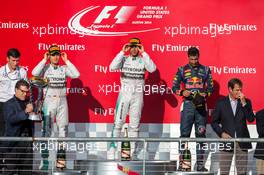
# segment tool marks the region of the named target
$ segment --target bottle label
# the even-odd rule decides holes
[[[130,149],[122,149],[121,154],[121,158],[126,160],[130,159]]]
[[[189,160],[190,161],[186,160],[183,160],[182,163],[182,168],[187,170],[191,170],[191,161]]]
[[[57,168],[62,168],[66,167],[66,163],[65,159],[58,159],[56,165]]]

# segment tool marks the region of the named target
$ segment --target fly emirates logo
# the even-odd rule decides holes
[[[68,23],[68,27],[73,31],[82,35],[95,36],[122,36],[134,33],[148,32],[151,31],[158,30],[161,28],[147,28],[142,26],[142,30],[138,25],[132,25],[132,20],[135,15],[136,7],[134,6],[103,6],[105,7],[97,6],[90,6],[82,10],[77,13],[73,16],[71,18]]]

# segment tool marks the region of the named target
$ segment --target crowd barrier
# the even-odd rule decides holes
[[[39,137],[0,137],[1,149],[5,157],[1,161],[2,174],[9,172],[13,172],[10,174],[18,174],[24,171],[30,174],[55,174],[59,175],[66,174],[108,175],[122,175],[126,174],[131,175],[156,175],[193,174],[219,174],[219,167],[215,166],[215,164],[219,164],[218,159],[214,159],[219,153],[221,149],[220,143],[233,143],[235,146],[239,142],[249,142],[253,143],[253,149],[248,151],[254,151],[256,142],[264,142],[264,139],[256,138],[247,139],[245,138],[223,139],[215,138],[110,138],[106,137],[80,138],[59,138],[51,137],[47,138]],[[152,143],[167,143],[169,147],[164,148],[171,152],[174,152],[174,160],[158,160],[156,159],[150,160],[148,144]],[[179,143],[183,142],[189,143],[191,152],[192,172],[181,172],[177,170],[179,162]],[[120,146],[122,141],[127,141],[132,143],[137,142],[140,146],[141,144],[140,153],[135,160],[132,156],[131,160],[126,161],[122,161],[120,157]],[[195,172],[196,152],[196,142],[203,142],[206,144],[203,148],[205,151],[205,166],[210,172]],[[56,157],[56,152],[59,148],[59,143],[65,143],[66,159],[67,165],[66,169],[59,169],[55,167]],[[21,159],[26,162],[27,159],[32,158],[32,169],[29,164],[21,164],[25,169],[5,169],[7,159],[16,161],[16,156],[25,155],[27,156]],[[117,151],[118,153],[118,159],[110,160],[105,156],[101,156],[99,151],[109,150],[109,145],[113,142],[118,143]],[[45,170],[40,170],[39,167],[40,163],[43,158],[42,154],[46,147],[49,152],[49,167]],[[3,143],[27,143],[32,143],[32,152],[28,153],[29,147],[17,146],[12,147],[15,151],[10,152],[11,147]],[[252,158],[248,158],[250,163],[247,166],[248,174],[260,174],[264,172],[257,172],[255,166],[252,166]],[[77,154],[85,154],[89,155],[87,160],[79,160]],[[230,174],[236,174],[235,161],[233,161],[230,171]],[[236,147],[234,147],[234,155],[236,155]],[[130,150],[134,150],[133,146]],[[28,165],[30,168],[26,169]]]

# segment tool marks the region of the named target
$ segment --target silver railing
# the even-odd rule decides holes
[[[97,174],[104,173],[95,171],[102,171],[102,167],[98,169],[90,167],[92,172],[89,173],[89,169],[77,169],[88,167],[87,163],[94,162],[91,166],[96,166],[101,163],[102,166],[114,166],[110,163],[125,163],[125,166],[130,166],[127,164],[133,163],[137,166],[140,166],[141,170],[136,168],[139,172],[139,174],[156,174],[153,172],[149,173],[150,169],[155,169],[154,166],[160,166],[162,171],[156,173],[157,174],[182,174],[181,172],[177,172],[178,160],[179,155],[176,153],[169,154],[174,157],[174,161],[170,158],[163,160],[158,159],[149,161],[146,155],[148,152],[147,145],[151,143],[174,143],[177,145],[182,142],[194,143],[199,142],[209,143],[232,142],[234,145],[234,159],[235,159],[237,153],[236,146],[237,142],[249,142],[253,143],[264,142],[264,138],[234,138],[230,139],[208,138],[110,138],[106,137],[74,138],[59,138],[51,137],[47,138],[41,137],[0,137],[0,149],[3,157],[0,163],[2,168],[1,171],[16,171],[13,169],[5,169],[6,156],[11,155],[11,160],[15,160],[18,153],[9,151],[13,149],[21,149],[19,154],[23,153],[23,149],[28,149],[28,147],[13,147],[7,144],[2,144],[9,142],[27,142],[32,143],[32,152],[31,152],[33,160],[32,165],[33,168],[25,171],[29,171],[37,173],[58,174],[58,170],[54,166],[54,161],[56,161],[56,154],[53,158],[47,170],[39,170],[38,167],[42,159],[41,154],[42,146],[48,143],[52,143],[55,145],[58,143],[77,143],[77,148],[79,143],[93,143],[91,144],[87,144],[88,146],[80,152],[80,150],[67,150],[67,162],[72,162],[72,167],[65,170],[60,171],[60,173],[67,172],[71,174]],[[89,157],[85,160],[80,160],[75,156],[77,153],[88,154],[91,152],[105,152],[109,151],[109,146],[111,142],[119,143],[118,151],[120,151],[120,142],[124,141],[137,142],[142,144],[142,157],[136,161],[120,161],[120,159],[116,160],[108,160],[106,156]],[[256,172],[256,168],[252,167],[246,167],[251,170],[247,174],[260,174],[264,172]],[[194,146],[191,146],[192,157],[193,165],[194,165],[196,154]],[[179,146],[177,147],[172,147],[166,148],[169,153],[171,151],[178,152]],[[236,160],[231,166],[230,174],[236,174],[235,167]],[[93,147],[94,143],[106,143],[103,147]],[[208,169],[211,174],[215,174],[219,173],[219,166],[217,169],[213,170]],[[131,168],[123,168],[120,173],[127,173]],[[166,169],[164,164],[157,164],[163,162],[167,163],[166,168],[170,165],[175,167]],[[209,168],[214,161],[218,162],[219,160],[214,160],[211,156],[211,161],[209,161]],[[195,174],[195,168],[192,168],[192,174]],[[205,154],[207,154],[211,152],[210,148]],[[82,163],[82,166],[75,165],[79,163]],[[23,164],[20,166],[25,166],[28,164]],[[207,174],[201,172],[197,174]],[[173,164],[168,163],[168,162],[174,162]],[[113,175],[116,173],[110,172]],[[79,161],[86,161],[85,163]],[[19,169],[18,172],[23,171]],[[252,151],[254,151],[254,145]],[[104,162],[108,164],[102,164]],[[187,175],[188,173],[182,173]],[[98,153],[93,153],[94,155]],[[51,148],[55,148],[55,146]]]

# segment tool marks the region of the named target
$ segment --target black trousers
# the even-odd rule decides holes
[[[33,152],[32,141],[27,142],[23,141],[19,142],[5,142],[6,147],[6,152],[3,157],[4,159],[4,167],[3,174],[13,174],[17,173],[22,175],[25,174],[25,175],[32,174],[33,164]]]

